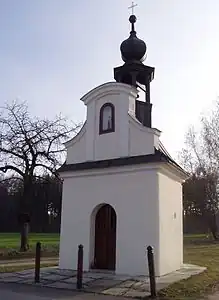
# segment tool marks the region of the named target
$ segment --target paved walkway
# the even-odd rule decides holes
[[[66,290],[67,291],[53,289],[49,288],[30,286],[10,284],[0,284],[0,299],[3,300],[40,300],[126,300],[126,298],[121,298],[117,297],[100,295],[84,293],[76,291],[72,291]]]
[[[22,259],[18,259],[4,260],[0,260],[0,266],[4,267],[6,266],[10,267],[17,266],[21,265],[22,266],[33,264],[35,263],[35,258],[26,258]],[[42,263],[57,263],[58,265],[58,258],[56,257],[42,257],[41,260]]]
[[[135,298],[142,298],[150,295],[149,281],[148,277],[142,276],[116,275],[115,274],[92,272],[84,272],[83,277],[83,287],[82,291],[85,292],[104,295],[128,297]],[[40,281],[39,286],[65,290],[76,291],[76,284],[77,280],[76,275],[76,271],[70,270],[61,270],[55,267],[49,268],[41,268]],[[157,290],[162,289],[175,282],[203,272],[206,268],[190,265],[184,265],[182,269],[164,276],[157,278]],[[27,270],[25,271],[10,273],[0,273],[0,282],[7,283],[15,283],[36,286],[34,283],[34,270]]]

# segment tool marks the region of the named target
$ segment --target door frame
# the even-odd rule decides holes
[[[115,209],[112,204],[106,203],[101,203],[94,208],[91,214],[90,221],[90,242],[89,261],[89,269],[90,271],[94,270],[98,270],[95,267],[94,261],[95,255],[95,233],[96,221],[96,217],[98,212],[103,206],[108,205],[112,208],[115,214],[116,220],[116,225],[115,223],[116,228],[115,237],[115,270],[110,270],[106,269],[104,270],[102,269],[97,271],[106,271],[112,273],[114,273],[116,270],[117,260],[116,262],[117,244],[117,214]]]

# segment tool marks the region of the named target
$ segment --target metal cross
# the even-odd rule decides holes
[[[132,9],[132,16],[134,13],[134,7],[138,6],[138,4],[134,4],[134,1],[132,1],[132,5],[127,9]]]

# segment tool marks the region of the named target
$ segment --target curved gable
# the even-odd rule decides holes
[[[134,95],[132,96],[137,96],[138,90],[133,87],[127,84],[120,83],[116,82],[109,82],[104,84],[103,84],[93,89],[83,96],[80,100],[84,102],[85,106],[86,105],[91,101],[95,99],[95,100],[99,100],[98,99],[108,95],[124,93],[129,95],[132,94]]]
[[[67,149],[72,146],[82,138],[86,131],[86,121],[85,121],[79,132],[70,140],[64,143],[64,144]]]
[[[78,134],[69,141],[65,143],[65,147],[67,148],[67,155],[66,162],[67,164],[78,163],[85,161],[86,161],[86,122],[85,122]]]

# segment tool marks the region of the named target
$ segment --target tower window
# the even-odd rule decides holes
[[[100,112],[99,130],[100,135],[101,134],[108,133],[116,131],[115,130],[115,109],[113,104],[111,103],[106,103],[101,107]]]

